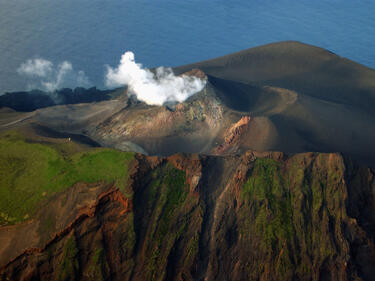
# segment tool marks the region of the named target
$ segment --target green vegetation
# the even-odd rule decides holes
[[[187,274],[195,259],[199,248],[199,233],[203,218],[202,208],[198,197],[192,195],[189,190],[189,186],[186,181],[185,171],[176,169],[170,162],[155,169],[151,175],[151,181],[145,188],[144,194],[143,198],[147,200],[147,213],[149,216],[147,223],[148,228],[146,236],[147,238],[146,245],[143,247],[147,249],[147,258],[145,262],[145,269],[144,280],[165,280],[167,272],[168,258],[175,253],[179,253],[181,256],[174,266],[186,268]]]
[[[108,274],[109,268],[109,267],[106,260],[104,249],[100,247],[96,249],[89,262],[89,264],[86,275],[91,279],[89,280],[98,280],[98,281],[102,280],[106,280]]]
[[[79,269],[79,264],[77,256],[78,252],[78,247],[77,249],[76,241],[74,235],[71,235],[68,239],[65,245],[62,260],[59,266],[59,270],[57,272],[57,280],[61,281],[72,280],[76,280],[76,276],[78,275]]]
[[[193,263],[193,259],[194,259],[198,251],[199,247],[199,235],[200,234],[196,233],[195,234],[188,243],[186,248],[187,248],[186,258],[184,262],[184,266],[190,265]]]
[[[152,242],[152,253],[148,263],[147,276],[148,280],[155,280],[157,276],[161,276],[160,268],[164,268],[162,265],[166,262],[167,256],[162,253],[169,253],[175,241],[180,237],[187,226],[187,220],[181,212],[182,207],[186,201],[188,190],[188,186],[185,177],[185,172],[177,169],[168,163],[165,167],[157,169],[153,174],[153,179],[149,187],[148,194],[149,207],[155,206],[152,227],[153,237],[150,242]],[[177,214],[182,216],[177,223],[176,219]]]
[[[119,251],[120,257],[123,262],[124,266],[124,272],[126,272],[123,277],[124,280],[129,280],[134,268],[135,263],[134,258],[134,250],[136,243],[136,235],[134,227],[134,213],[128,213],[122,229],[126,229],[121,232],[121,237]]]
[[[10,224],[22,221],[31,217],[37,209],[39,204],[56,192],[60,192],[78,182],[84,182],[88,183],[99,182],[107,183],[114,182],[122,191],[126,185],[128,174],[127,166],[133,158],[133,153],[122,152],[110,149],[98,148],[76,153],[70,154],[65,153],[64,144],[48,143],[40,143],[28,141],[20,135],[15,133],[10,133],[0,137],[0,224]]]
[[[292,204],[292,196],[288,179],[285,175],[280,163],[272,159],[265,158],[255,160],[254,168],[250,176],[244,185],[241,192],[241,197],[245,204],[244,212],[240,214],[243,220],[243,228],[239,231],[245,236],[255,232],[258,234],[263,243],[261,248],[265,256],[270,255],[275,258],[272,262],[275,271],[281,280],[291,280],[297,259],[294,254],[295,247],[294,234],[295,236],[294,215]],[[254,268],[255,272],[262,272],[264,264],[260,263],[258,268]],[[300,173],[296,173],[299,178]]]
[[[275,248],[277,243],[283,243],[287,240],[291,239],[293,231],[293,217],[290,194],[286,188],[279,170],[279,164],[274,160],[265,158],[256,160],[252,176],[246,182],[242,190],[242,197],[247,201],[259,202],[257,209],[258,213],[256,219],[256,223],[258,230],[262,235],[266,245]]]
[[[120,248],[120,252],[123,259],[127,259],[132,257],[134,248],[136,241],[136,236],[134,228],[134,215],[133,213],[129,213],[126,218],[125,227],[123,227],[127,230],[123,233],[124,240],[123,238],[122,243]]]
[[[345,204],[344,167],[343,161],[329,154],[320,154],[315,158],[308,158],[302,155],[293,157],[287,163],[265,158],[256,160],[254,166],[241,190],[241,206],[239,214],[240,222],[240,232],[247,244],[254,241],[254,234],[261,241],[259,251],[263,252],[264,259],[253,265],[248,271],[261,273],[265,270],[271,270],[281,280],[290,280],[295,279],[294,275],[303,276],[309,272],[313,266],[320,267],[334,259],[337,254],[336,243],[343,241],[343,222],[347,217],[345,210]],[[271,268],[265,269],[265,264],[272,265]],[[314,260],[309,259],[313,256]]]
[[[157,237],[160,242],[167,233],[170,222],[171,217],[173,216],[173,212],[183,204],[186,198],[187,192],[187,186],[184,172],[168,166],[167,172],[164,177],[163,181],[164,187],[166,190],[162,192],[160,202],[163,206],[163,212],[159,222],[158,228]]]

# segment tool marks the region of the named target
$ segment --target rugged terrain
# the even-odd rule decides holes
[[[37,205],[27,210],[26,201],[14,201],[8,210],[6,226],[0,227],[0,275],[3,280],[221,280],[374,280],[375,250],[375,228],[374,205],[375,179],[372,169],[357,164],[337,153],[307,153],[290,156],[283,153],[249,151],[240,156],[201,156],[194,154],[177,154],[167,158],[85,147],[75,143],[65,143],[63,139],[45,138],[41,140],[22,139],[22,132],[3,135],[2,142],[9,142],[6,152],[1,152],[2,163],[12,164],[16,158],[28,164],[33,154],[18,155],[13,146],[24,146],[27,151],[36,149],[60,156],[71,165],[67,171],[59,169],[54,177],[60,188],[57,192],[47,184],[40,186],[18,186],[30,173],[31,166],[17,169],[8,190],[2,191],[11,194],[28,187],[29,196],[38,197]],[[38,171],[41,177],[59,162],[51,156]],[[105,161],[108,153],[112,154],[110,163],[116,163],[115,170],[108,174],[111,169]],[[77,183],[65,182],[66,173],[76,174]],[[81,169],[96,170],[90,176]]]
[[[38,109],[29,113],[27,122],[34,122],[58,131],[86,135],[103,146],[107,146],[127,151],[136,151],[144,154],[165,156],[180,152],[228,155],[234,153],[242,153],[247,150],[265,151],[269,150],[293,153],[314,151],[319,152],[340,152],[368,165],[375,166],[375,152],[373,148],[375,141],[375,71],[338,56],[326,50],[296,42],[281,42],[247,50],[220,58],[182,67],[175,68],[176,73],[187,73],[207,80],[206,86],[201,92],[191,97],[183,103],[177,105],[151,106],[129,97],[126,89],[119,89],[113,93],[103,93],[103,99],[98,99],[98,92],[95,96],[97,102],[73,104],[80,99],[69,98],[61,105]],[[14,125],[14,120],[10,118],[9,124]],[[4,116],[3,121],[8,118],[3,111]]]
[[[375,280],[375,179],[374,175],[375,159],[375,71],[319,48],[295,42],[281,42],[247,50],[220,58],[175,68],[176,73],[196,76],[206,80],[205,89],[181,103],[151,106],[137,100],[124,88],[112,92],[93,89],[62,90],[52,96],[39,92],[8,94],[0,97],[0,280]]]

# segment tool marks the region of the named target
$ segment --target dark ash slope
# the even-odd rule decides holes
[[[296,42],[280,42],[246,50],[219,58],[190,65],[174,68],[178,74],[188,71],[192,75],[207,77],[207,85],[205,89],[176,107],[170,106],[154,107],[129,99],[125,88],[109,94],[111,99],[94,103],[84,103],[73,105],[63,105],[39,109],[27,116],[27,120],[41,124],[54,130],[86,135],[102,145],[152,155],[170,155],[177,152],[199,153],[221,155],[240,153],[250,149],[261,151],[269,150],[295,153],[312,151],[321,152],[340,152],[364,163],[375,166],[375,151],[373,147],[375,140],[375,71],[320,48]],[[23,120],[8,115],[7,128],[14,124],[14,120]],[[191,71],[192,68],[198,68],[203,71]]]

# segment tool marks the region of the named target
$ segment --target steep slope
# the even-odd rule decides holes
[[[193,280],[374,280],[375,246],[375,228],[374,205],[375,180],[373,171],[337,154],[306,153],[289,156],[282,153],[271,152],[259,153],[250,151],[240,156],[203,156],[187,154],[178,154],[167,158],[143,156],[137,153],[127,165],[118,165],[130,176],[112,181],[95,181],[89,184],[79,181],[70,187],[56,193],[41,205],[32,218],[21,223],[0,227],[0,275],[2,280]],[[102,165],[103,171],[96,175],[105,174],[106,165]]]

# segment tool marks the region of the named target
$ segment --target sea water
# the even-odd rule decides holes
[[[64,61],[70,62],[75,70],[83,70],[92,84],[103,88],[106,65],[116,66],[122,53],[127,50],[134,51],[137,61],[148,67],[161,66],[175,66],[212,58],[259,45],[282,40],[296,40],[322,47],[369,67],[375,68],[375,1],[325,0],[307,1],[301,0],[128,0],[0,0],[0,94],[9,91],[23,90],[28,87],[26,78],[16,72],[20,65],[28,59],[41,58],[51,61],[56,65]]]

